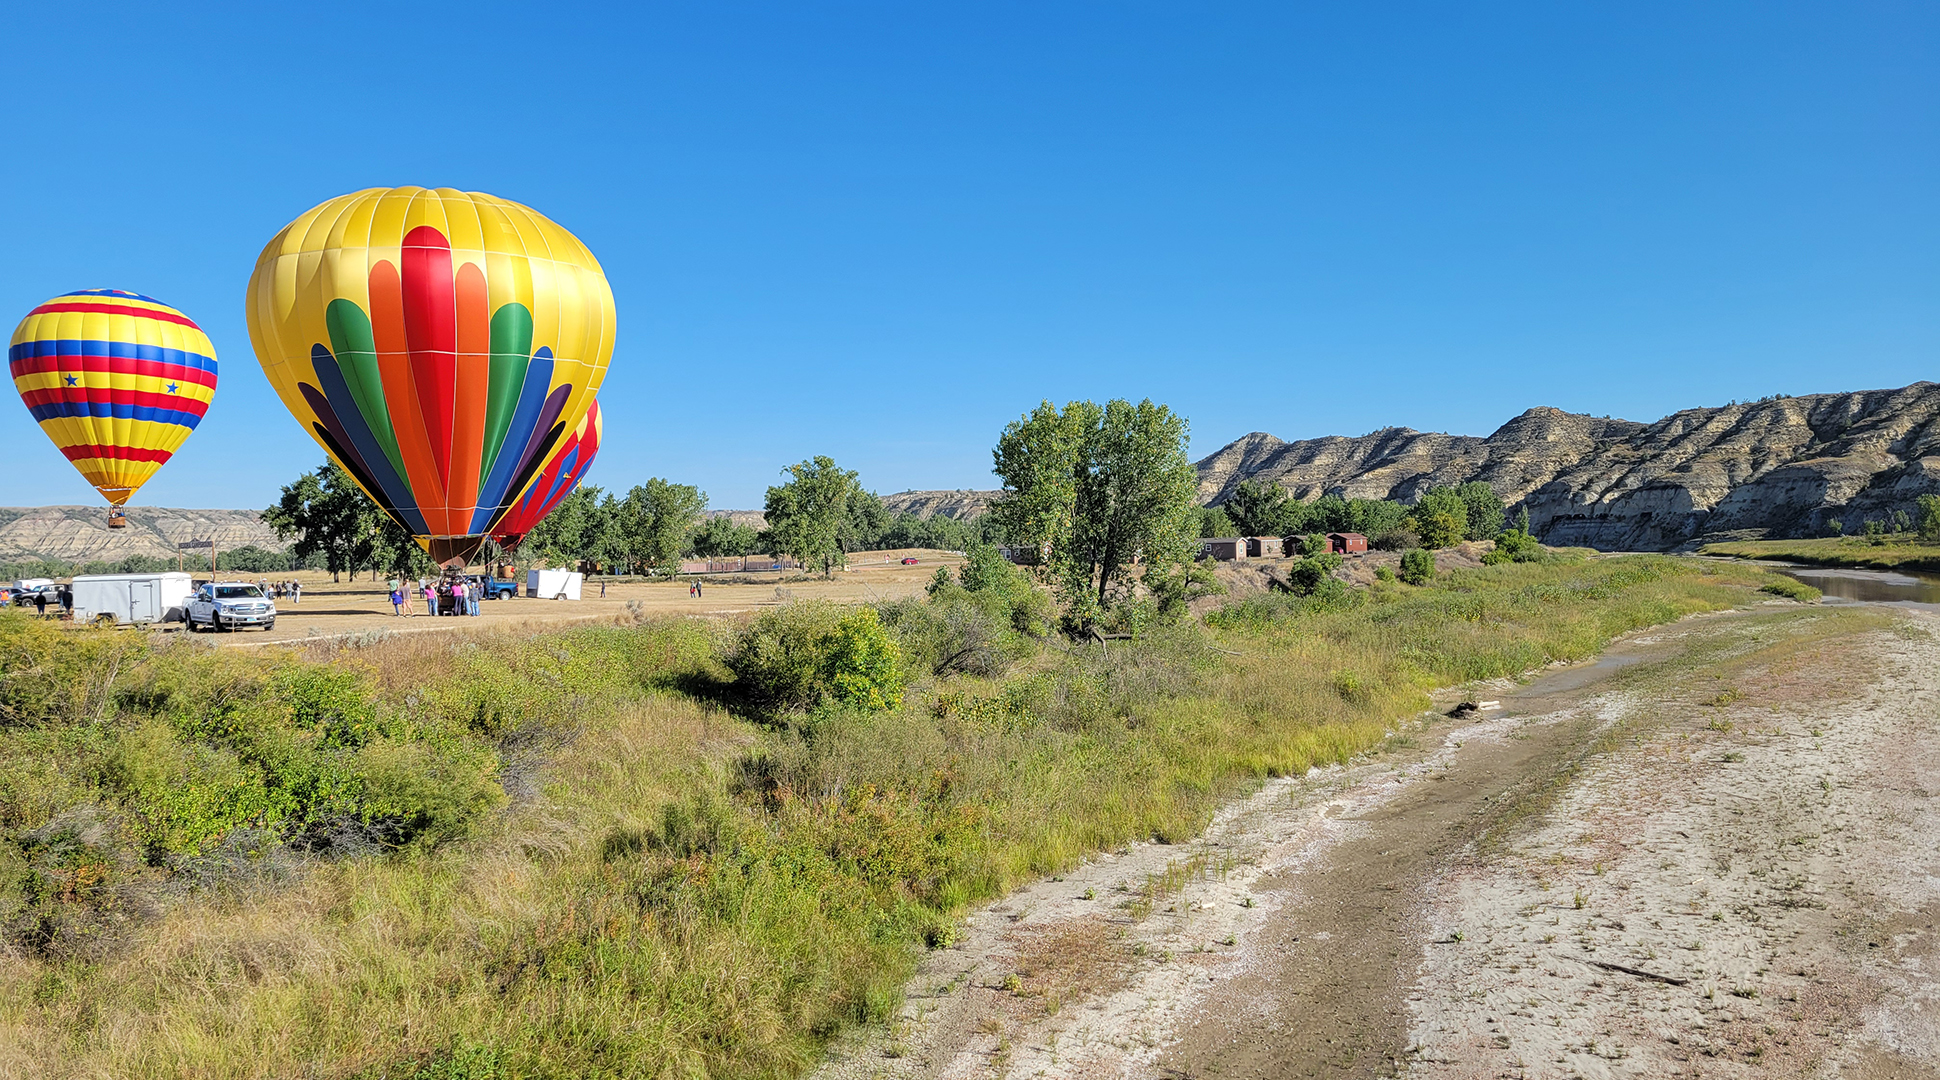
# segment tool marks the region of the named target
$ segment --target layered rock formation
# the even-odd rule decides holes
[[[79,563],[94,561],[116,562],[134,555],[175,558],[179,541],[214,540],[222,551],[250,545],[281,552],[286,546],[270,527],[261,522],[257,511],[217,509],[205,510],[126,506],[128,528],[108,529],[106,522],[107,508],[100,506],[55,506],[30,508],[0,508],[0,561],[47,559]],[[206,551],[194,556],[207,560]]]
[[[938,516],[961,520],[969,520],[982,514],[1000,492],[992,490],[937,490],[933,491],[907,491],[881,497],[884,506],[892,514],[911,513],[922,519]]]
[[[1222,502],[1243,478],[1274,480],[1304,499],[1326,494],[1410,501],[1429,486],[1485,480],[1509,503],[1529,509],[1533,529],[1547,542],[1615,550],[1669,550],[1710,539],[1819,535],[1835,517],[1851,528],[1911,507],[1917,495],[1940,492],[1940,385],[1923,382],[1902,389],[1814,395],[1681,411],[1651,424],[1571,414],[1551,408],[1531,408],[1486,438],[1386,429],[1356,438],[1333,437],[1287,442],[1256,432],[1199,461],[1201,501]]]

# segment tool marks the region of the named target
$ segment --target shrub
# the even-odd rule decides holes
[[[1418,548],[1404,552],[1401,560],[1399,576],[1403,581],[1413,585],[1426,585],[1434,579],[1436,572],[1433,556],[1426,550]]]
[[[1405,523],[1381,533],[1370,540],[1370,545],[1374,550],[1391,551],[1404,551],[1421,545],[1421,537],[1409,523]]]
[[[1375,576],[1378,581],[1387,582],[1392,582],[1397,580],[1396,575],[1391,568],[1384,566],[1376,567]]]
[[[1342,556],[1330,552],[1310,556],[1297,562],[1287,571],[1286,590],[1298,596],[1312,595],[1324,588],[1328,582],[1340,583],[1331,576],[1343,563]]]
[[[802,601],[762,614],[738,637],[726,662],[741,693],[757,710],[771,714],[809,710],[828,702],[874,710],[899,707],[904,689],[903,653],[873,608],[842,609],[823,601]]]
[[[1509,562],[1528,562],[1541,561],[1545,556],[1544,549],[1534,537],[1519,529],[1505,531],[1496,536],[1494,548],[1481,558],[1486,565],[1498,565]]]

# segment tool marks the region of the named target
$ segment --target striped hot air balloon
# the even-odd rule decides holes
[[[483,193],[402,187],[369,189],[327,201],[294,220],[265,247],[249,283],[246,312],[255,352],[284,403],[327,452],[440,563],[466,562],[517,504],[561,441],[578,429],[602,380],[613,350],[615,311],[611,290],[596,259],[574,235],[527,207]]]
[[[544,518],[581,483],[598,450],[602,435],[602,419],[596,399],[577,429],[558,444],[523,497],[500,521],[492,534],[494,541],[508,550],[516,547],[528,532]]]
[[[185,314],[145,295],[99,288],[60,295],[36,307],[19,323],[10,342],[9,359],[15,386],[37,423],[79,472],[116,508],[122,505],[170,459],[205,415],[217,384],[217,360],[209,337]]]

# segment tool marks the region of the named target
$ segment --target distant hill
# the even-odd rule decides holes
[[[93,561],[119,561],[133,555],[174,557],[178,541],[213,539],[224,551],[246,545],[281,551],[287,546],[260,519],[256,510],[182,509],[131,506],[124,508],[129,522],[125,529],[108,529],[106,506],[54,506],[29,508],[0,507],[0,562],[45,559],[82,563]]]
[[[935,490],[931,491],[907,491],[880,497],[884,505],[892,514],[909,513],[923,519],[938,516],[966,521],[976,518],[985,512],[1000,492],[993,490]]]
[[[1885,519],[1923,494],[1940,493],[1940,384],[1923,382],[1899,389],[1811,395],[1681,411],[1649,424],[1533,407],[1485,438],[1388,428],[1355,438],[1335,436],[1289,442],[1256,431],[1199,460],[1201,502],[1223,502],[1244,477],[1276,481],[1303,499],[1326,494],[1411,501],[1429,486],[1484,480],[1508,503],[1528,508],[1533,528],[1546,542],[1614,550],[1668,550],[1710,539],[1784,538],[1820,534],[1835,517],[1853,531],[1866,519]]]

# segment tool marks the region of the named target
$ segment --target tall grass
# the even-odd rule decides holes
[[[1044,649],[1005,676],[916,683],[899,712],[827,712],[814,725],[753,725],[724,710],[720,631],[700,622],[662,622],[525,635],[423,636],[253,663],[359,672],[375,721],[445,732],[493,755],[503,798],[472,817],[466,834],[355,857],[295,853],[268,840],[193,878],[168,861],[126,871],[166,885],[96,939],[64,950],[21,945],[0,965],[0,1076],[783,1077],[801,1073],[836,1029],[888,1016],[921,948],[948,942],[963,907],[1132,838],[1180,839],[1201,830],[1220,800],[1267,777],[1345,760],[1378,744],[1393,723],[1426,705],[1429,688],[1589,656],[1619,632],[1745,601],[1767,577],[1753,570],[1650,557],[1556,565],[1510,565],[1458,573],[1428,589],[1394,585],[1332,609],[1267,597],[1134,642]],[[83,802],[115,829],[135,820],[104,778],[15,751],[53,726],[113,742],[154,722],[135,697],[105,707],[99,692],[71,714],[0,732],[0,809],[12,844]],[[133,658],[148,679],[218,661],[163,651]],[[38,802],[15,799],[29,773]]]

